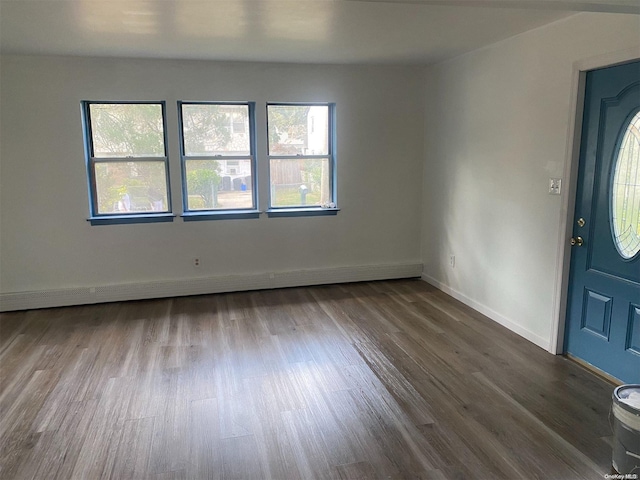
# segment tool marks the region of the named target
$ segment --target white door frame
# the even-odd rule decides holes
[[[584,101],[586,72],[595,69],[619,64],[640,59],[640,47],[631,48],[573,62],[570,115],[568,126],[566,148],[563,177],[564,181],[564,190],[561,200],[559,235],[557,244],[556,271],[553,305],[554,316],[549,347],[550,352],[554,354],[562,354],[564,350],[564,337],[568,295],[571,251],[568,241],[573,232],[573,220],[576,196]]]

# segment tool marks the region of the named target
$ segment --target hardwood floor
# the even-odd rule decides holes
[[[8,313],[0,316],[0,361],[2,388],[0,395],[0,479],[233,479],[390,479],[415,478],[444,479],[602,479],[610,470],[611,449],[608,416],[613,386],[564,358],[552,356],[420,280],[402,280],[119,303]]]

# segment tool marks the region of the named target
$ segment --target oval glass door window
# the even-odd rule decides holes
[[[611,194],[612,198],[611,205],[611,223],[613,227],[614,242],[619,253],[624,259],[632,259],[640,250],[640,112],[638,112],[630,122],[624,134],[615,164],[614,176]]]

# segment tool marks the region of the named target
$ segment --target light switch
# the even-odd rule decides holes
[[[550,178],[549,181],[549,194],[552,195],[560,195],[561,193],[561,189],[562,179],[558,178]]]

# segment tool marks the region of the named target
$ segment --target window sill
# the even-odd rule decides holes
[[[92,226],[99,225],[133,224],[136,223],[153,223],[172,222],[175,216],[173,213],[163,213],[161,214],[140,214],[118,215],[103,216],[91,217],[87,219],[91,224]]]
[[[184,222],[194,221],[225,220],[259,218],[260,212],[257,210],[237,210],[215,211],[208,210],[210,211],[196,212],[186,212],[181,215]]]
[[[279,208],[275,209],[270,209],[266,211],[267,215],[271,218],[286,217],[317,216],[332,216],[336,215],[340,208]]]

